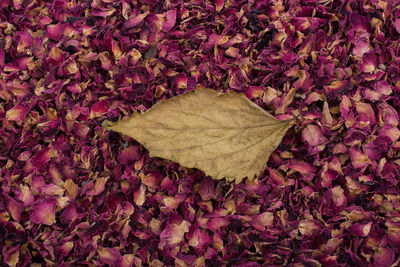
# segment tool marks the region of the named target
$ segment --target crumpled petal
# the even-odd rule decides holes
[[[190,223],[184,220],[183,221],[176,225],[169,225],[161,232],[160,237],[160,241],[159,248],[162,249],[166,246],[171,246],[179,244],[184,238],[185,233],[189,232],[190,224]]]

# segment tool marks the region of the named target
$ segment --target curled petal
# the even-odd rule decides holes
[[[101,100],[92,106],[90,114],[90,117],[93,118],[99,117],[107,113],[108,109],[108,102],[104,100]]]
[[[264,231],[266,227],[270,227],[273,226],[274,216],[274,214],[270,212],[264,212],[260,214],[254,217],[254,218],[252,221],[252,226],[256,229],[260,231]]]
[[[119,250],[118,250],[115,248],[108,248],[98,246],[97,252],[99,256],[99,262],[103,264],[108,264],[112,266],[118,261],[121,256]]]
[[[48,25],[46,29],[47,36],[55,41],[59,41],[61,38],[63,34],[64,29],[64,25],[59,23],[57,24]]]

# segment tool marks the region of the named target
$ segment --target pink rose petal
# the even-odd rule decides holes
[[[56,200],[46,200],[33,207],[32,208],[30,212],[30,219],[33,223],[37,224],[41,223],[47,225],[51,225],[55,223],[56,222],[55,217]]]
[[[329,143],[328,142],[327,138],[324,136],[319,127],[318,127],[314,125],[310,124],[306,126],[302,133],[302,139],[310,145],[314,147],[316,147],[322,145]]]

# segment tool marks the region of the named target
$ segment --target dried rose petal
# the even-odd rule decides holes
[[[21,219],[21,213],[23,212],[23,208],[24,208],[22,204],[11,197],[8,196],[7,195],[5,199],[7,208],[12,218],[16,221],[20,221]]]
[[[164,18],[165,20],[162,27],[162,30],[166,32],[171,30],[174,26],[176,22],[177,15],[177,11],[176,9],[172,9],[172,10],[167,11]]]
[[[316,147],[328,143],[328,141],[319,128],[320,127],[314,126],[316,125],[308,124],[304,130],[303,129],[302,136],[303,140],[313,147]]]
[[[183,241],[185,233],[189,232],[190,223],[186,221],[183,220],[182,222],[174,226],[173,225],[169,225],[161,232],[160,236],[161,242],[160,240],[159,248],[163,249],[162,248],[167,245],[170,246],[176,245],[182,241]]]
[[[37,224],[41,223],[47,225],[51,225],[55,223],[56,222],[55,218],[55,214],[56,202],[53,200],[46,200],[31,208],[30,214],[30,218],[32,222]]]
[[[6,112],[6,118],[9,120],[17,121],[19,122],[23,122],[29,111],[28,107],[27,107],[22,104],[17,104],[11,109]]]
[[[0,236],[1,258],[6,266],[79,266],[96,265],[125,266],[272,266],[397,266],[399,262],[400,240],[400,193],[398,188],[400,139],[399,118],[400,69],[398,42],[400,34],[400,14],[395,1],[248,1],[230,0],[173,2],[144,0],[138,1],[41,1],[39,5],[34,1],[0,1],[0,170]],[[240,91],[259,106],[283,119],[297,119],[257,179],[232,185],[212,180],[196,169],[188,169],[171,162],[149,157],[148,152],[128,137],[104,130],[99,126],[105,117],[112,120],[145,111],[159,101],[194,89],[207,88],[221,92]]]
[[[115,248],[108,248],[100,247],[100,245],[97,249],[97,252],[99,256],[99,262],[103,264],[105,264],[114,265],[116,262],[120,257],[121,256],[119,251]]]
[[[366,154],[365,154],[359,149],[355,147],[351,147],[350,150],[350,155],[353,167],[356,168],[364,168],[370,164],[370,160]]]

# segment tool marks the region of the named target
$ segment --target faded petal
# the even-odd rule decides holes
[[[369,165],[371,161],[367,155],[362,152],[359,148],[355,147],[351,147],[350,150],[350,155],[352,164],[354,168],[364,168]]]
[[[101,100],[92,106],[91,110],[90,117],[93,118],[99,117],[107,113],[108,109],[108,102],[104,100]]]
[[[182,241],[183,241],[185,233],[189,232],[190,223],[184,220],[179,224],[175,225],[169,225],[161,232],[160,236],[160,240],[159,249],[163,249],[165,245],[171,246],[176,245]]]
[[[270,212],[263,212],[262,214],[256,215],[252,221],[252,226],[256,229],[260,231],[263,231],[267,228],[265,227],[269,227],[273,226],[274,216],[274,214]]]
[[[306,126],[302,133],[302,139],[310,145],[314,147],[319,147],[317,146],[323,145],[328,143],[328,140],[323,134],[319,127],[318,127],[314,125],[310,124]]]
[[[319,231],[320,227],[319,222],[318,224],[315,220],[307,219],[306,220],[300,221],[298,228],[299,231],[302,235],[309,236],[316,234]]]
[[[166,32],[170,31],[174,26],[176,22],[177,15],[177,11],[176,9],[172,9],[172,10],[167,11],[164,18],[165,18],[165,20],[162,27],[162,30]]]
[[[13,198],[6,195],[5,199],[7,208],[11,216],[15,221],[19,222],[21,219],[21,215],[23,211],[24,207],[23,204]]]
[[[112,266],[118,261],[121,256],[119,251],[115,248],[107,248],[99,246],[97,249],[97,252],[99,256],[99,262],[103,264],[108,264]]]
[[[139,188],[134,194],[134,202],[137,204],[135,205],[142,206],[144,204],[145,200],[146,186],[142,184]]]
[[[51,225],[55,223],[56,222],[55,217],[56,200],[46,200],[41,203],[40,204],[35,206],[31,209],[30,216],[31,221],[36,224],[43,223],[41,224]]]
[[[63,34],[64,29],[64,25],[59,23],[57,24],[48,25],[46,29],[47,36],[55,41],[59,41],[61,38]]]
[[[393,249],[388,247],[379,247],[375,253],[373,257],[374,261],[374,266],[387,267],[392,266],[392,265],[395,260],[395,253]]]

